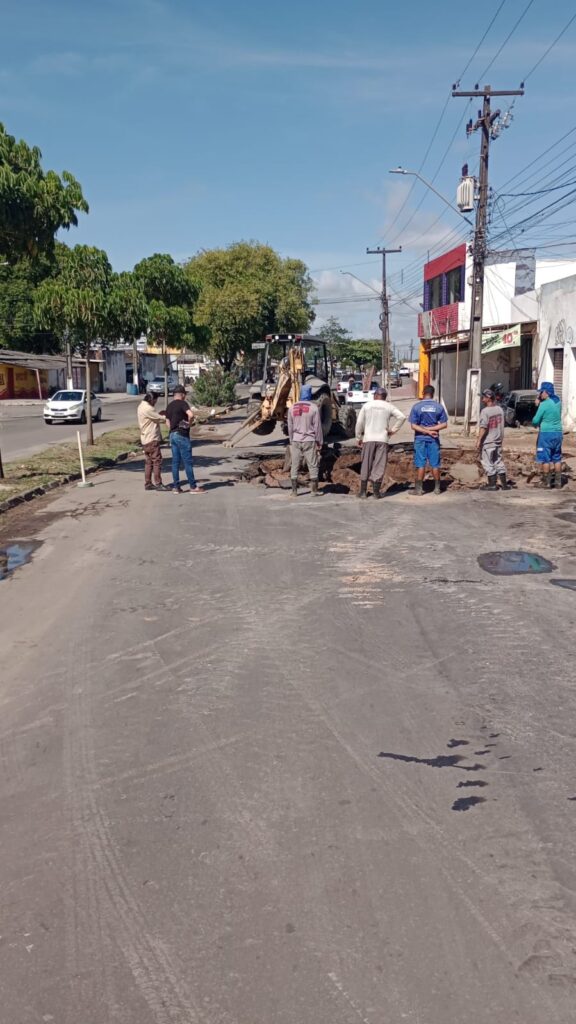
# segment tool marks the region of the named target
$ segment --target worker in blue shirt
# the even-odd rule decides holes
[[[536,450],[536,462],[540,465],[543,476],[543,486],[562,488],[562,405],[551,382],[544,382],[540,385],[537,411],[532,421],[532,425],[539,428]]]
[[[439,437],[440,431],[446,428],[448,421],[446,411],[442,405],[434,400],[435,391],[433,386],[428,385],[423,388],[423,399],[415,404],[410,412],[409,421],[415,434],[414,445],[414,463],[416,470],[416,479],[415,492],[418,496],[423,494],[423,483],[427,465],[430,467],[435,483],[434,492],[437,496],[441,493],[440,484],[441,451]]]

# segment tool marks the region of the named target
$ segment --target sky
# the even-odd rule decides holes
[[[316,327],[332,314],[356,336],[378,336],[378,296],[349,273],[379,291],[380,258],[366,255],[366,248],[403,246],[402,254],[388,257],[393,341],[406,348],[416,332],[423,266],[428,249],[448,247],[467,237],[468,225],[419,181],[387,173],[396,166],[417,170],[453,203],[462,163],[478,166],[479,134],[466,138],[464,125],[477,106],[450,96],[451,85],[461,77],[462,90],[487,81],[495,88],[516,89],[576,11],[574,0],[490,0],[482,7],[445,0],[356,0],[294,0],[290,3],[175,0],[25,0],[3,0],[0,48],[0,119],[10,133],[40,147],[45,168],[70,171],[80,180],[91,211],[64,239],[105,248],[116,271],[127,269],[152,252],[169,252],[180,262],[198,251],[249,238],[269,244],[285,256],[302,258],[313,273],[318,298]],[[512,126],[492,145],[490,179],[496,191],[573,126],[576,20],[527,82],[526,94],[514,102]]]

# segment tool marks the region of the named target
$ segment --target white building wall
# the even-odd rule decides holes
[[[542,285],[540,292],[540,341],[539,364],[539,384],[544,380],[553,380],[553,362],[552,351],[563,351],[563,382],[562,387],[563,419],[565,430],[576,431],[576,275]]]

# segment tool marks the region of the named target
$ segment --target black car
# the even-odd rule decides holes
[[[512,427],[520,425],[529,425],[537,409],[537,403],[538,391],[526,389],[511,391],[502,402],[502,407],[504,412],[505,424]]]

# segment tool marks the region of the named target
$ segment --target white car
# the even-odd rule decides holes
[[[362,381],[356,381],[350,390],[346,394],[345,401],[346,405],[359,406],[373,399],[375,390],[379,385],[379,381],[372,381],[369,391],[364,391]]]
[[[58,390],[45,404],[43,412],[45,424],[74,422],[85,423],[87,419],[86,390]],[[91,403],[92,419],[98,423],[102,417],[102,409],[100,401],[95,394],[91,393]]]

